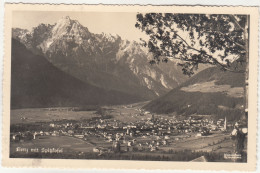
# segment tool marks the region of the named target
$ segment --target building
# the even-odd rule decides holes
[[[115,152],[120,152],[120,147],[121,149],[120,144],[118,141],[114,141],[116,142],[113,142],[112,146],[112,150]]]

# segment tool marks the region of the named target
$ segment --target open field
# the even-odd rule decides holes
[[[214,133],[208,136],[203,136],[197,137],[195,133],[189,135],[185,134],[176,136],[170,136],[170,139],[168,140],[169,144],[167,145],[163,145],[159,146],[159,150],[167,152],[170,150],[176,151],[187,150],[199,151],[210,152],[214,151],[215,152],[233,152],[235,148],[233,147],[234,142],[230,137],[230,136],[231,135],[220,132],[214,132]],[[150,136],[146,138],[137,137],[137,142],[145,143],[154,140],[156,140],[156,138],[152,136]]]
[[[208,136],[205,136],[197,137],[194,135],[188,138],[184,138],[184,139],[179,141],[173,142],[174,147],[176,150],[189,149],[196,151],[204,151],[209,152],[214,151],[218,151],[220,150],[226,152],[230,152],[234,151],[234,149],[233,145],[234,141],[231,140],[229,134],[225,134],[221,132],[216,132]]]
[[[145,103],[138,103],[140,104],[131,105],[127,105],[113,106],[109,108],[112,108],[111,113],[112,114],[114,119],[125,123],[134,122],[143,119],[151,118],[151,115],[142,114],[142,116],[140,110],[144,104]]]
[[[74,152],[72,151],[85,152],[90,152],[93,150],[93,146],[91,143],[83,141],[83,140],[72,137],[64,136],[45,136],[41,139],[31,140],[30,141],[18,142],[19,143],[12,142],[10,145],[10,154],[12,154],[16,152],[16,148],[19,147],[31,149],[38,148],[39,150],[42,148],[63,148],[63,152],[65,153]]]
[[[11,124],[23,123],[44,122],[56,121],[64,119],[73,120],[90,119],[94,117],[101,117],[100,115],[96,114],[96,111],[72,111],[71,108],[62,107],[58,107],[56,108],[37,108],[17,109],[11,110]],[[113,118],[122,122],[133,122],[138,120],[142,118],[146,119],[148,117],[152,117],[148,115],[139,116],[140,112],[140,108],[146,103],[144,102],[140,103],[137,103],[129,105],[125,105],[111,106],[103,107],[108,109],[110,110],[105,113],[111,115],[112,115]]]
[[[223,92],[228,94],[229,96],[234,97],[243,97],[243,87],[232,87],[229,85],[216,85],[215,83],[216,81],[214,80],[212,81],[200,83],[195,84],[187,86],[188,87],[182,87],[181,90],[188,92],[201,92],[205,93],[216,92]]]
[[[56,121],[58,120],[67,119],[72,120],[89,119],[95,117],[99,117],[99,115],[95,114],[95,111],[70,111],[69,108],[57,108],[53,109],[45,108],[32,108],[30,109],[19,109],[11,110],[11,124],[22,123],[44,122]]]

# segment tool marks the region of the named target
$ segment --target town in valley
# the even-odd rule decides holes
[[[60,158],[59,154],[70,153],[72,158],[99,158],[108,159],[112,155],[122,155],[123,158],[130,154],[138,158],[163,159],[168,160],[172,160],[181,158],[186,159],[190,159],[200,155],[191,156],[191,158],[183,158],[183,156],[176,158],[171,158],[172,153],[176,153],[175,156],[184,154],[185,151],[191,151],[195,153],[216,153],[224,155],[235,151],[235,141],[231,139],[231,133],[235,125],[226,119],[214,119],[214,117],[209,115],[192,115],[183,117],[172,114],[164,115],[152,113],[141,108],[144,103],[136,103],[138,104],[98,107],[88,107],[89,110],[74,107],[62,108],[59,107],[55,108],[29,109],[21,110],[12,110],[14,124],[11,125],[11,134],[10,138],[11,144],[11,156],[19,155],[28,156],[31,154],[39,153],[39,157],[49,156],[50,152],[42,152],[43,148],[50,148],[62,150],[62,152],[51,152],[51,154],[57,154],[54,157]],[[28,151],[18,151],[17,148],[25,147]],[[33,151],[33,148],[38,148],[37,152]],[[220,157],[220,161],[225,159]],[[34,117],[40,117],[38,120]]]

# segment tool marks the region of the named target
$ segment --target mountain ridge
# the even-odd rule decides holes
[[[222,118],[226,117],[231,120],[238,119],[243,115],[244,107],[245,95],[244,91],[245,81],[245,75],[242,73],[236,73],[225,71],[223,71],[216,67],[212,67],[204,70],[195,75],[188,80],[172,90],[168,93],[148,103],[144,108],[149,111],[160,114],[174,114],[178,115],[189,116],[194,114],[203,115],[214,115],[217,117]]]
[[[169,91],[174,88],[187,79],[186,75],[183,75],[180,69],[174,62],[170,62],[156,66],[149,65],[149,59],[152,59],[152,55],[138,43],[134,41],[132,42],[126,40],[122,40],[120,36],[102,33],[103,34],[96,34],[92,33],[85,27],[81,25],[78,21],[70,19],[69,17],[62,17],[55,25],[41,24],[31,30],[33,31],[17,29],[13,28],[13,38],[17,39],[33,52],[44,56],[55,66],[61,70],[75,77],[84,82],[90,83],[98,87],[116,90],[123,92],[140,96],[145,100],[152,99]],[[171,67],[164,71],[164,66]]]

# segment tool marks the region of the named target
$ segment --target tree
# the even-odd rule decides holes
[[[167,62],[169,58],[177,60],[179,65],[182,67],[183,73],[190,76],[197,70],[199,64],[206,64],[219,66],[221,69],[236,72],[245,72],[245,64],[247,63],[248,53],[248,20],[249,16],[243,15],[219,14],[188,14],[158,13],[147,13],[145,14],[137,13],[137,23],[134,25],[149,36],[149,41],[142,40],[145,47],[148,47],[149,51],[153,53],[154,59],[149,62],[152,64],[163,62]]]

